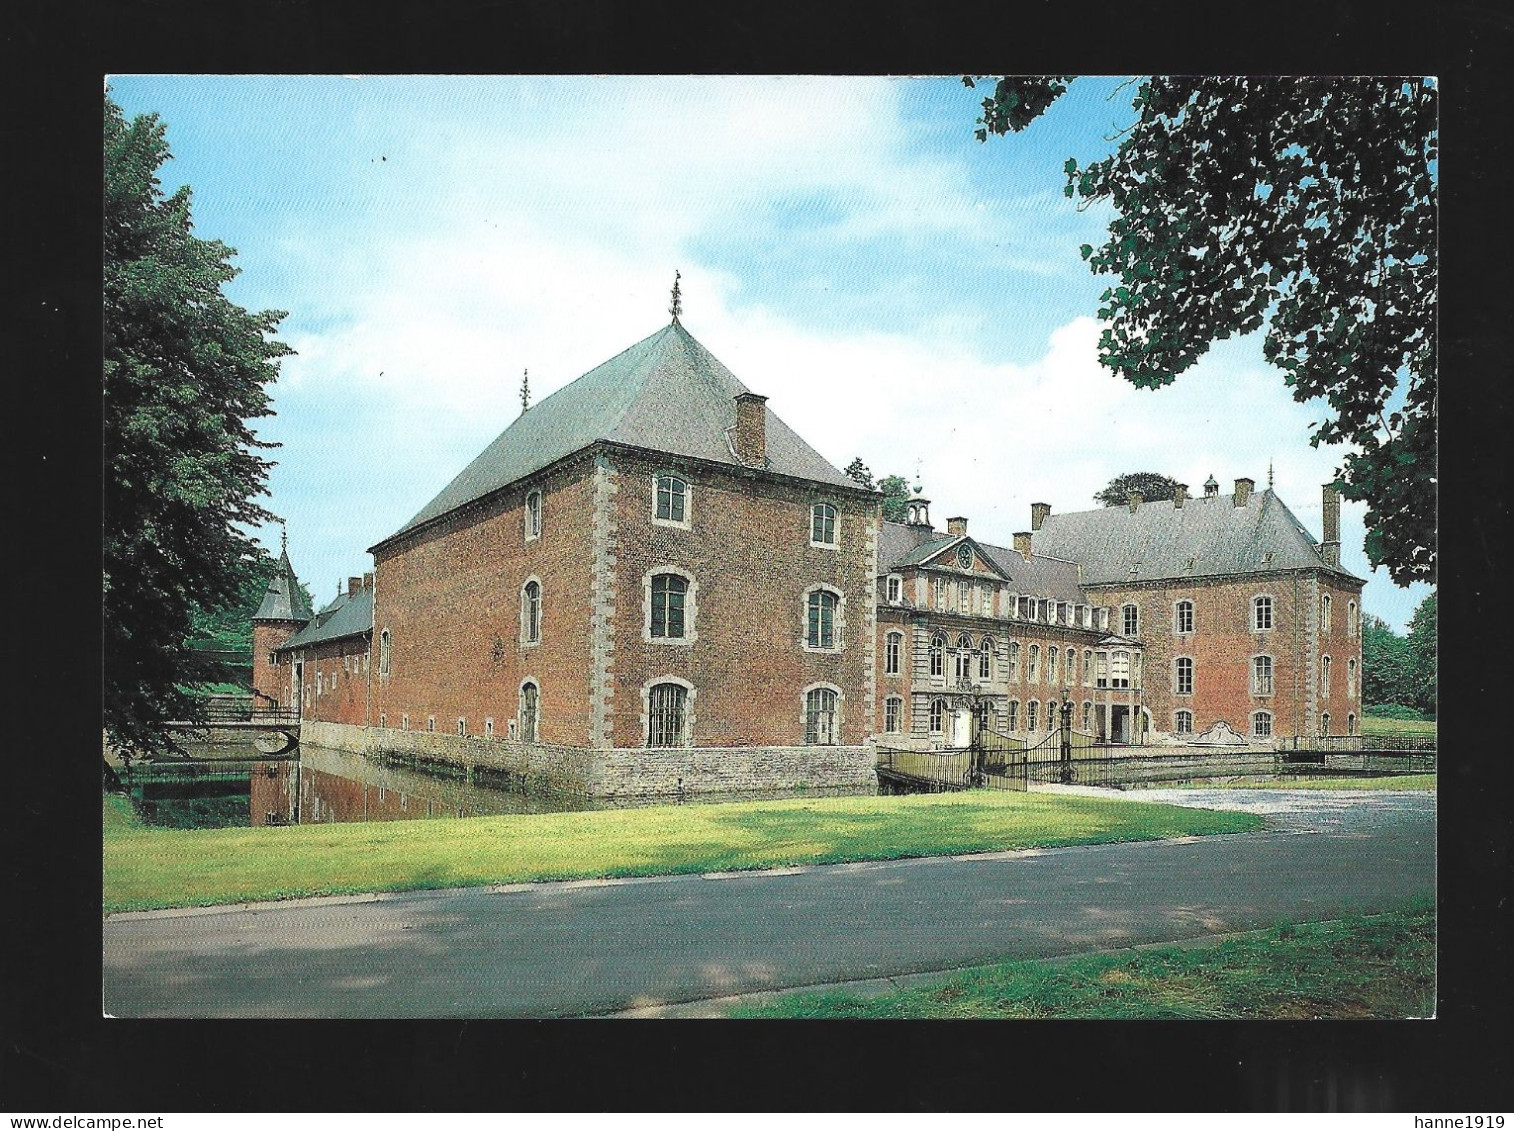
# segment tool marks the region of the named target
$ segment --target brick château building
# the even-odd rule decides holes
[[[1252,741],[1320,729],[1353,732],[1360,712],[1359,580],[1339,568],[1338,496],[1326,488],[1324,542],[1316,543],[1273,492],[1242,478],[1223,496],[1211,478],[1203,495],[1056,516],[1040,503],[1012,549],[977,542],[961,517],[936,532],[918,487],[905,524],[883,521],[880,498],[829,464],[674,320],[671,324],[528,409],[406,525],[371,548],[375,566],[319,613],[305,607],[286,553],[255,623],[257,693],[302,713],[305,742],[361,751],[489,761],[545,781],[605,795],[870,784],[874,741],[921,746],[966,745],[974,722],[1033,739],[1054,725],[1058,704],[1072,700],[1075,725],[1110,742],[1187,740],[1229,729]]]

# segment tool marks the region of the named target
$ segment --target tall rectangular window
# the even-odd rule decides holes
[[[806,720],[805,741],[807,745],[834,745],[839,742],[836,713],[837,705],[837,692],[827,688],[815,688],[806,693],[805,716]]]
[[[902,640],[902,633],[892,632],[886,635],[885,660],[885,674],[898,674],[900,670],[900,656]]]
[[[653,686],[648,693],[648,747],[670,747],[682,745],[686,712],[687,690],[679,684],[664,683]]]
[[[1181,657],[1175,660],[1175,693],[1181,695],[1189,695],[1193,693],[1193,684],[1194,662],[1191,658]]]
[[[656,477],[655,486],[654,517],[658,520],[677,523],[686,522],[687,484],[681,477],[670,474],[661,474]]]
[[[1269,656],[1258,656],[1253,658],[1253,671],[1252,688],[1253,694],[1262,695],[1273,695],[1273,659]]]
[[[650,633],[652,637],[679,640],[685,637],[685,612],[688,583],[683,577],[673,574],[657,574],[651,580],[651,620]]]
[[[819,649],[831,649],[835,647],[835,619],[837,604],[837,597],[834,593],[824,590],[816,590],[809,595],[807,606],[807,638],[809,647]]]
[[[885,704],[885,732],[894,733],[900,731],[900,720],[902,705],[902,699],[898,697],[889,697]]]
[[[1192,601],[1184,600],[1179,602],[1175,605],[1174,622],[1174,631],[1178,634],[1191,634],[1194,630],[1194,607]]]

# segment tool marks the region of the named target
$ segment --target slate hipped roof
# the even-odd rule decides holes
[[[333,640],[370,633],[373,625],[374,591],[371,587],[361,589],[355,594],[342,594],[322,610],[307,624],[277,647],[276,652]]]
[[[1017,593],[1071,603],[1087,603],[1078,580],[1077,563],[1050,556],[1035,556],[1028,562],[1017,551],[971,539],[971,544],[981,550],[991,564],[1009,579],[1012,589]],[[959,535],[943,535],[929,528],[885,521],[878,543],[879,570],[884,572],[921,564],[964,539]]]
[[[286,551],[283,551],[277,564],[274,576],[270,579],[267,589],[253,620],[304,622],[312,619],[312,611],[310,603],[299,584]]]
[[[1142,503],[1133,514],[1125,505],[1046,517],[1032,537],[1033,556],[1044,554],[1080,563],[1085,585],[1123,584],[1162,578],[1208,577],[1279,570],[1317,568],[1357,582],[1365,582],[1340,567],[1328,565],[1320,555],[1317,542],[1270,488],[1251,494],[1244,506],[1236,506],[1232,494],[1187,499],[1181,508],[1170,501]]]
[[[735,397],[750,390],[675,321],[529,408],[414,517],[385,542],[546,467],[600,440],[740,467],[728,436],[736,421]],[[766,411],[766,471],[828,485],[857,489],[858,485],[829,463],[768,409]]]

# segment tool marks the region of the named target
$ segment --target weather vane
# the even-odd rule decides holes
[[[671,302],[669,310],[674,323],[678,322],[682,310],[680,277],[682,272],[675,270],[675,281],[671,294]]]
[[[529,382],[528,378],[529,370],[523,368],[523,376],[520,391],[522,415],[529,407]]]

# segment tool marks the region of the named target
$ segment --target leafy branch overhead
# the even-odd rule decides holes
[[[1137,387],[1158,389],[1195,364],[1216,341],[1266,328],[1263,350],[1298,401],[1322,403],[1309,443],[1343,444],[1348,450],[1337,473],[1344,496],[1367,503],[1367,556],[1401,584],[1436,580],[1436,504],[1437,92],[1433,81],[1419,78],[1152,78],[1133,83],[1134,121],[1120,133],[1114,154],[1088,163],[1068,158],[1064,194],[1084,207],[1105,201],[1114,208],[1107,243],[1080,248],[1092,271],[1115,279],[1101,296],[1100,361]],[[1070,76],[1000,79],[983,105],[977,138],[1023,130],[1067,90]]]

